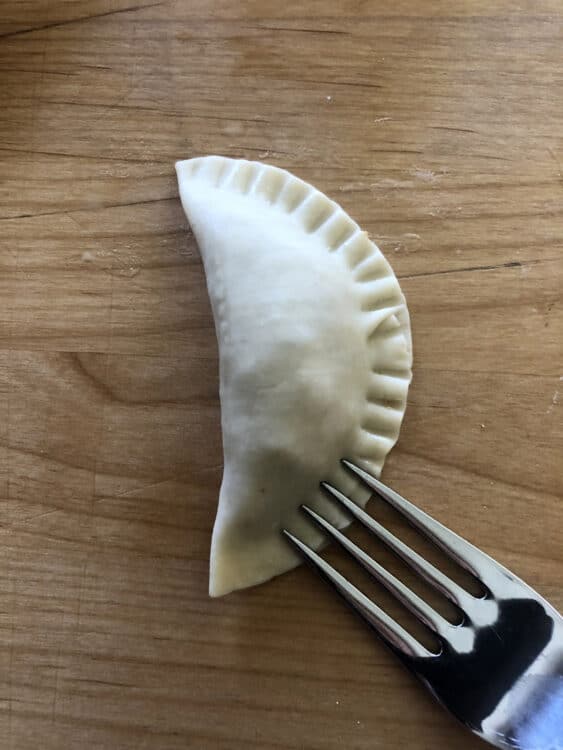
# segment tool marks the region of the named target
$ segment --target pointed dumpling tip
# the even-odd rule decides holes
[[[253,180],[264,167],[261,163],[253,162],[241,159],[234,159],[217,155],[207,155],[209,156],[198,157],[176,162],[176,170],[180,187],[196,176],[198,181],[212,188],[224,187],[227,185],[236,192],[246,193]]]
[[[210,578],[209,583],[208,594],[210,598],[219,598],[227,593],[227,591],[221,590],[216,587],[212,578]]]
[[[183,179],[191,177],[197,173],[206,157],[196,157],[188,159],[175,161],[175,167],[179,182]]]

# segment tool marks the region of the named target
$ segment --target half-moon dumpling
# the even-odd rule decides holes
[[[224,472],[212,539],[209,590],[213,597],[264,581],[297,565],[299,560],[279,531],[287,527],[318,549],[324,540],[298,509],[305,501],[341,528],[350,521],[319,489],[321,479],[331,481],[365,505],[368,495],[340,465],[340,458],[349,457],[377,475],[398,437],[411,375],[411,344],[408,311],[397,280],[380,251],[339,206],[310,185],[283,170],[260,163],[210,156],[176,163],[181,201],[202,253],[219,343]]]

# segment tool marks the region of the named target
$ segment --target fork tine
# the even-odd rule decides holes
[[[498,579],[499,572],[503,577],[511,574],[498,563],[469,542],[458,535],[420,509],[364,470],[347,460],[342,460],[344,465],[358,476],[429,539],[487,586],[493,586]]]
[[[386,544],[389,548],[399,556],[422,577],[434,586],[443,594],[457,605],[461,610],[470,615],[474,610],[475,599],[455,582],[448,577],[415,551],[395,536],[342,493],[328,483],[324,482],[320,484],[363,525]]]
[[[411,612],[420,619],[436,634],[449,641],[453,626],[435,610],[395,576],[388,571],[324,518],[306,505],[301,505],[302,510],[308,514],[320,528],[342,547],[356,560],[377,580],[395,596]]]
[[[393,650],[397,651],[404,657],[428,657],[434,655],[430,652],[394,620],[307,545],[284,528],[282,532],[288,540],[306,560],[344,599],[378,634]]]

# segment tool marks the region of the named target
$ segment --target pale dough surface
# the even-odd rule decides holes
[[[298,510],[305,501],[342,528],[350,521],[318,488],[321,479],[330,480],[364,505],[369,495],[340,466],[339,459],[349,457],[379,475],[386,456],[398,438],[411,376],[412,354],[408,311],[397,280],[380,251],[338,205],[311,186],[283,170],[260,163],[210,156],[178,162],[176,166],[182,203],[202,254],[219,343],[221,411],[224,455],[224,473],[212,539],[209,592],[213,597],[264,581],[295,566],[300,561],[279,532],[286,527],[317,548],[324,540]]]

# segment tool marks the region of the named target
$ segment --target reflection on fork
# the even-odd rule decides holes
[[[339,504],[423,578],[456,605],[463,614],[462,623],[454,625],[314,510],[304,505],[302,509],[320,529],[341,546],[372,576],[389,590],[408,610],[431,630],[440,645],[436,653],[427,648],[313,550],[287,530],[282,531],[290,543],[305,559],[345,600],[377,634],[410,671],[416,675],[444,707],[470,730],[496,747],[518,750],[563,750],[563,617],[530,587],[489,556],[432,518],[367,472],[347,460],[344,465],[448,555],[482,583],[486,592],[483,597],[474,596],[394,535],[336,488],[326,483],[321,485]]]

